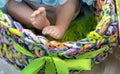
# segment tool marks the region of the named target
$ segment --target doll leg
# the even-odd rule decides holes
[[[43,29],[42,33],[45,35],[48,35],[56,39],[61,39],[63,36],[69,25],[73,18],[73,16],[74,16],[77,9],[78,7],[79,9],[79,0],[69,0],[63,5],[58,6],[56,13],[57,19],[55,25],[56,26],[47,26]]]

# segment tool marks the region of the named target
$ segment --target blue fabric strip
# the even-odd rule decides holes
[[[0,9],[5,13],[7,13],[6,6],[7,2],[9,1],[7,0],[0,0]]]
[[[82,0],[83,2],[89,4],[87,5],[92,5],[95,0]]]

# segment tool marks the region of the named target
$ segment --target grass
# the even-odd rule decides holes
[[[83,17],[83,18],[78,20],[77,18],[77,20],[72,22],[70,26],[63,37],[60,41],[64,42],[65,41],[76,41],[81,39],[85,37],[86,37],[86,36],[92,29],[93,31],[96,25],[96,21],[93,15],[92,15],[88,17]]]
[[[86,6],[82,7],[81,10],[82,10],[80,15],[79,16],[76,20],[72,21],[68,29],[63,37],[60,41],[62,42],[69,41],[76,41],[86,37],[86,36],[90,31],[94,30],[94,29],[97,24],[96,19],[94,15],[90,9]]]

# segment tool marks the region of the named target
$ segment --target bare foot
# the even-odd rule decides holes
[[[47,26],[51,25],[50,24],[46,16],[46,12],[44,7],[40,7],[40,8],[37,9],[39,10],[35,10],[32,14],[31,17],[31,21],[33,25],[35,28],[40,30]]]
[[[44,35],[48,35],[56,39],[61,39],[63,37],[65,30],[66,29],[56,26],[49,26],[45,27],[42,31],[42,32]]]

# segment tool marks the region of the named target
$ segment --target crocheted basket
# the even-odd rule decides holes
[[[111,0],[105,0],[101,11],[97,6],[100,5],[96,3],[98,1],[95,1],[96,4],[97,13],[99,14],[98,17],[101,20],[98,20],[98,23],[94,31],[91,31],[86,37],[86,38],[79,40],[75,42],[66,42],[62,43],[55,41],[50,41],[43,36],[37,35],[34,34],[31,30],[23,28],[20,23],[17,22],[13,20],[10,16],[5,14],[0,11],[0,57],[8,62],[21,70],[22,70],[22,74],[36,74],[42,71],[44,71],[45,74],[57,74],[55,73],[62,74],[68,74],[72,72],[80,71],[85,70],[91,70],[91,67],[95,64],[99,63],[106,59],[107,55],[108,57],[112,50],[112,47],[117,45],[117,41],[118,33],[116,16],[114,2]]]

